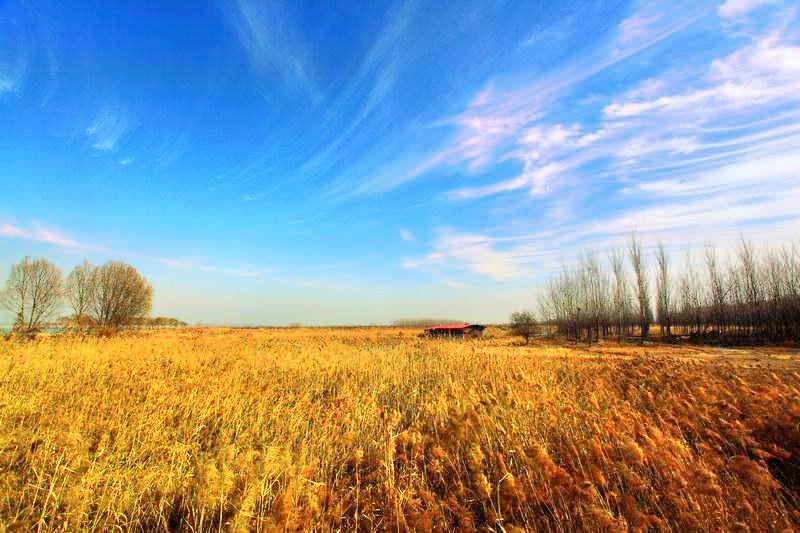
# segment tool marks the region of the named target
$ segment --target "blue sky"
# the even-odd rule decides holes
[[[724,2],[420,2],[291,2],[244,0],[160,3],[0,1],[0,276],[22,255],[47,256],[67,270],[83,257],[99,263],[113,257],[134,263],[156,287],[154,313],[209,323],[282,324],[380,323],[407,316],[441,316],[479,321],[503,320],[513,309],[534,306],[535,287],[587,245],[602,253],[635,227],[649,240],[659,235],[674,251],[699,245],[708,239],[724,244],[742,233],[771,242],[797,240],[800,218],[800,25],[797,3],[766,0],[728,0]]]

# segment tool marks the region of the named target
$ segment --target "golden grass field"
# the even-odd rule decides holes
[[[667,346],[579,347],[538,342],[526,347],[494,328],[487,339],[464,341],[419,339],[416,331],[387,328],[342,329],[182,330],[120,335],[112,338],[43,337],[32,342],[0,341],[0,521],[8,530],[356,530],[657,530],[797,530],[800,523],[800,357],[790,349],[729,350]]]

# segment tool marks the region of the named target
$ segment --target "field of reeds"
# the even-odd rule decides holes
[[[774,531],[798,529],[800,522],[800,356],[789,348],[733,350],[666,345],[624,346],[597,344],[587,347],[536,341],[528,347],[492,328],[487,339],[463,341],[420,339],[415,330],[395,328],[184,330],[129,334],[112,337],[43,336],[33,341],[0,341],[0,521],[8,530],[340,530],[479,529],[501,531],[538,530]]]

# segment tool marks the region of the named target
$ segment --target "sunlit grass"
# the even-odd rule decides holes
[[[51,337],[28,343],[0,343],[0,520],[11,528],[88,529],[342,529],[521,528],[559,530],[587,529],[772,530],[797,528],[798,454],[800,450],[800,380],[791,358],[769,366],[683,358],[678,348],[598,347],[577,350],[566,345],[518,346],[508,337],[463,342],[418,339],[412,330],[375,329],[342,330],[191,330],[123,336],[108,339]]]

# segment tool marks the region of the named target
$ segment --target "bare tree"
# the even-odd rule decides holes
[[[705,336],[711,333],[718,337],[773,341],[800,340],[800,242],[775,249],[759,250],[742,237],[733,253],[720,259],[712,245],[707,244],[701,254],[704,269],[696,268],[692,254],[687,250],[683,268],[673,274],[670,261],[664,246],[659,242],[655,252],[656,268],[656,307],[663,337],[669,337],[679,330],[688,335]],[[562,269],[539,293],[540,315],[560,333],[580,341],[585,331],[588,342],[608,336],[615,330],[620,343],[626,331],[639,328],[643,340],[647,337],[652,319],[647,263],[637,235],[633,234],[628,238],[628,253],[633,269],[633,281],[627,281],[623,255],[618,249],[609,253],[610,276],[591,251],[584,252],[570,268],[562,260]]]
[[[44,324],[58,309],[61,303],[63,284],[63,276],[61,270],[54,264],[44,259],[33,259],[26,257],[19,262],[13,265],[6,281],[5,287],[0,296],[0,305],[12,313],[15,317],[14,329],[22,333],[31,334],[39,330]]]
[[[598,256],[592,250],[587,250],[581,255],[579,269],[584,299],[583,308],[585,309],[586,325],[588,336],[588,341],[599,340],[600,336],[608,329],[610,309],[609,302],[610,283],[608,275],[601,266]]]
[[[657,306],[657,319],[660,329],[662,337],[669,338],[672,336],[672,307],[669,266],[669,257],[663,242],[659,239],[655,252],[657,268],[656,296]]]
[[[129,324],[136,318],[148,315],[151,309],[152,301],[152,288],[148,281],[131,265],[115,261],[110,261],[105,264],[94,269],[92,277],[93,294],[91,300],[91,314],[97,325],[116,328]]]
[[[90,320],[88,316],[94,292],[93,283],[93,273],[94,269],[89,261],[85,260],[76,265],[67,277],[65,291],[67,300],[72,310],[72,316],[79,328],[88,324]]]
[[[683,333],[696,334],[704,328],[704,296],[701,283],[696,271],[691,253],[687,250],[685,254],[685,262],[683,270],[679,275],[678,280],[677,309],[677,321],[683,329]],[[676,316],[672,316],[673,326],[676,322]]]
[[[540,315],[545,326],[545,334],[549,336],[551,333],[551,329],[553,321],[556,317],[555,310],[553,307],[546,291],[541,290],[537,292],[537,301]]]
[[[619,344],[623,344],[624,340],[624,330],[630,311],[630,302],[628,282],[625,273],[624,262],[624,258],[620,250],[615,248],[609,255],[609,261],[614,278],[613,295],[614,318],[616,323],[617,335],[617,340]]]
[[[628,238],[628,250],[636,284],[636,292],[638,308],[638,317],[641,339],[642,344],[646,338],[647,338],[652,317],[646,259],[643,253],[640,241],[636,233],[632,231]]]
[[[707,243],[704,250],[704,256],[706,268],[707,280],[707,285],[710,291],[709,295],[710,299],[709,305],[711,318],[717,335],[721,335],[724,325],[724,312],[727,294],[725,284],[722,273],[719,267],[715,248],[711,244]]]
[[[526,343],[526,345],[535,334],[536,328],[536,320],[533,312],[529,311],[518,311],[511,314],[510,321],[511,329],[514,334],[523,337]]]

